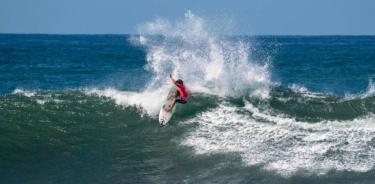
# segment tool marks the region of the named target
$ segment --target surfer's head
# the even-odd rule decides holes
[[[179,78],[176,82],[176,83],[181,84],[183,84],[183,81],[180,79]]]

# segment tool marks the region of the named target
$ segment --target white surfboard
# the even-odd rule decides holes
[[[161,126],[163,126],[167,124],[171,118],[176,108],[177,104],[176,104],[172,107],[174,99],[174,97],[170,95],[161,108],[161,109],[159,113],[159,122]]]

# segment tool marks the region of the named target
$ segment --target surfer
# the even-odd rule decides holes
[[[175,100],[172,106],[173,107],[177,101],[178,104],[179,103],[183,104],[187,103],[188,93],[184,84],[182,80],[180,79],[176,80],[172,77],[171,73],[169,76],[171,80],[176,86],[179,89],[174,92],[174,94]]]

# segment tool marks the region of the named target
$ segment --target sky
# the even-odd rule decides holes
[[[218,22],[223,19],[222,24],[233,23],[234,34],[279,35],[375,35],[375,0],[369,0],[100,0],[0,0],[0,33],[37,33],[60,34],[137,34],[137,28],[140,24],[160,18],[170,20],[181,19],[186,11],[190,10],[193,14]]]

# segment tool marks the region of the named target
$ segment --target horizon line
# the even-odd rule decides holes
[[[96,36],[105,35],[119,35],[117,36],[124,35],[130,35],[137,36],[142,34],[134,33],[12,33],[0,32],[1,35],[47,35],[66,36],[93,36],[98,35]],[[221,36],[375,36],[375,34],[233,34],[231,35],[218,35]],[[145,34],[148,35],[161,35],[159,34]]]

